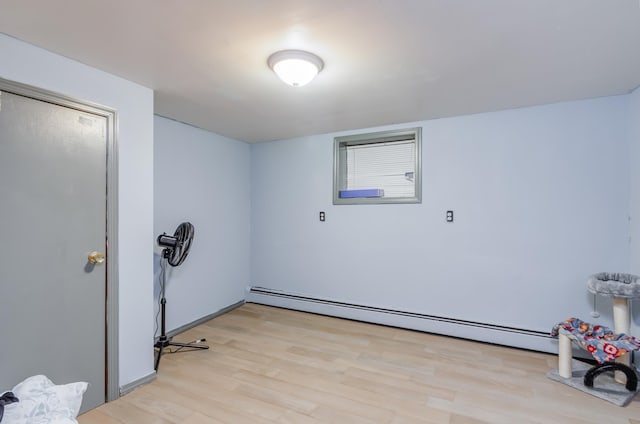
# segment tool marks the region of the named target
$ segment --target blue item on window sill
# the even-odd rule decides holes
[[[339,193],[340,198],[375,198],[384,197],[384,189],[363,189],[361,190],[340,190]]]

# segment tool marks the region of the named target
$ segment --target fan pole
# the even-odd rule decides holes
[[[160,360],[163,353],[164,347],[169,346],[169,340],[166,334],[166,320],[165,322],[166,314],[166,299],[164,296],[164,284],[163,286],[163,292],[161,300],[161,334],[158,340],[155,344],[154,347],[158,348],[157,356],[156,357],[154,366],[154,370],[157,371],[159,366]]]
[[[207,339],[201,339],[195,342],[187,343],[183,343],[173,342],[166,334],[166,300],[165,296],[166,276],[166,267],[169,254],[168,249],[164,249],[162,257],[163,264],[164,266],[162,274],[161,301],[160,299],[161,309],[161,333],[157,342],[153,345],[157,350],[158,348],[155,360],[154,369],[157,372],[164,349],[169,346],[173,346],[178,347],[178,351],[181,349],[188,348],[189,350],[202,349],[209,349],[208,345],[199,344]]]

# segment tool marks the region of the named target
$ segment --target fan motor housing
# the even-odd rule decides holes
[[[177,245],[178,241],[177,237],[171,236],[165,233],[160,235],[159,234],[157,241],[160,246],[169,247],[174,247]]]

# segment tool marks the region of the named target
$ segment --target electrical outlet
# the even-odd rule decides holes
[[[452,210],[448,210],[447,212],[446,210],[446,222],[448,222],[450,223],[454,221],[454,215]]]
[[[320,212],[319,213],[319,219],[321,222],[325,222],[325,213],[326,212],[322,211]]]

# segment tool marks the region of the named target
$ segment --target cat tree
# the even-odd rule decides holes
[[[640,350],[640,339],[630,336],[630,299],[640,299],[640,277],[634,275],[617,273],[599,273],[590,277],[587,282],[587,290],[596,295],[611,297],[613,301],[614,331],[603,326],[590,324],[575,318],[571,318],[555,326],[551,334],[559,338],[558,370],[550,373],[548,377],[622,406],[629,402],[637,390],[637,373],[630,367],[632,351]],[[572,340],[588,351],[599,364],[587,370],[582,363],[572,359]],[[603,384],[594,388],[594,378],[608,371],[616,371],[615,380],[609,381],[601,378]],[[620,383],[625,383],[626,391],[620,391]],[[573,368],[579,368],[576,373]]]

